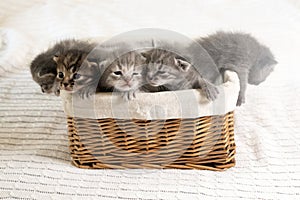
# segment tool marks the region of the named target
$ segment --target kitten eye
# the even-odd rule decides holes
[[[76,73],[73,75],[73,79],[78,79],[82,76],[80,74]]]
[[[139,75],[139,73],[133,73],[133,75]]]
[[[60,79],[64,78],[64,76],[63,72],[59,72],[58,74],[58,78],[60,78]]]
[[[118,76],[122,75],[122,72],[120,71],[115,71],[114,74]]]

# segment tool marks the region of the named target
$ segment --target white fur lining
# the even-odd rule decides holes
[[[60,93],[64,103],[64,108],[66,115],[87,118],[97,119],[106,118],[129,119],[146,119],[144,120],[159,119],[186,118],[195,118],[204,116],[221,115],[234,110],[239,92],[239,80],[236,72],[226,71],[224,78],[224,83],[218,87],[220,93],[215,101],[210,102],[202,95],[200,90],[193,89],[189,90],[148,93],[138,93],[136,99],[126,102],[116,93],[98,93],[87,99],[82,100],[81,98],[76,95],[69,94],[63,91]]]

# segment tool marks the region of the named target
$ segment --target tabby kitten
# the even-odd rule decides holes
[[[217,88],[212,84],[203,78],[195,68],[188,62],[183,58],[172,52],[160,49],[152,49],[142,54],[147,58],[148,64],[146,68],[146,81],[151,85],[155,87],[162,86],[172,91],[176,90],[193,89],[201,89],[204,93],[208,100],[212,101],[216,99],[219,92]]]
[[[71,49],[59,55],[54,56],[53,59],[57,65],[57,75],[56,79],[60,84],[60,89],[66,91],[70,93],[78,93],[82,98],[87,97],[95,93],[97,85],[99,80],[100,72],[97,62],[90,61],[86,59],[88,54],[86,51],[82,51],[77,49]]]
[[[237,102],[237,107],[246,102],[245,101],[245,95],[247,83],[257,85],[264,81],[269,75],[273,71],[274,67],[277,63],[274,58],[270,50],[265,46],[261,44],[254,38],[248,34],[242,33],[220,32],[215,33],[207,37],[204,37],[197,40],[201,45],[208,53],[214,61],[221,72],[225,70],[230,70],[234,71],[238,74],[240,81],[240,87],[239,96]]]
[[[145,66],[145,58],[139,53],[135,51],[131,51],[120,56],[115,60],[111,64],[109,63],[102,75],[99,83],[98,87],[100,91],[114,91],[120,92],[124,100],[132,100],[135,96],[136,92],[138,92],[143,84],[143,70]],[[107,60],[99,64],[103,69],[103,65],[107,64]]]
[[[58,53],[62,54],[67,51],[72,49],[87,50],[85,49],[90,50],[92,49],[97,45],[86,41],[82,41],[71,39],[68,40],[64,40],[57,43],[46,51],[42,53],[35,57],[30,66],[30,68],[33,80],[39,84],[43,93],[49,93],[47,94],[54,92],[58,97],[60,92],[59,87],[59,83],[56,78],[57,74],[56,66],[57,66],[56,62],[53,59],[54,55],[58,54]]]

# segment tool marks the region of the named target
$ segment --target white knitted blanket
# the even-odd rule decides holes
[[[300,46],[300,3],[295,0],[259,0],[237,1],[226,0],[198,1],[187,0],[147,1],[92,1],[76,0],[72,1],[60,0],[37,0],[23,1],[0,1],[0,156],[0,199],[130,199],[134,200],[181,199],[300,199],[300,100],[299,58]],[[191,37],[208,34],[216,30],[241,30],[251,33],[272,49],[279,64],[269,78],[259,86],[248,86],[246,104],[235,110],[235,138],[237,147],[236,166],[223,172],[188,170],[88,170],[75,168],[70,162],[65,116],[60,98],[42,94],[38,85],[31,80],[28,64],[35,55],[55,41],[64,38],[74,37],[81,38],[102,36],[107,37],[126,31],[146,27],[162,28],[173,30]]]

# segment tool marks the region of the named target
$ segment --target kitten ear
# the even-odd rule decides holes
[[[39,78],[46,78],[55,77],[56,75],[52,73],[48,73],[41,75],[40,71],[37,75]]]
[[[53,60],[57,63],[59,59],[59,56],[58,55],[54,55],[53,58]]]
[[[177,66],[181,69],[186,72],[187,71],[188,71],[191,65],[189,62],[183,60],[178,58],[174,58],[175,64]]]
[[[149,56],[148,52],[140,52],[141,55],[145,58],[149,57]]]
[[[141,54],[140,59],[141,63],[146,63],[148,59],[144,56]]]
[[[106,60],[102,60],[104,61],[99,62],[99,67],[103,67],[107,65],[108,63],[108,61]]]
[[[91,67],[98,67],[98,64],[95,62],[88,62],[88,66]]]
[[[145,60],[145,61],[150,60],[151,54],[151,52],[149,51],[141,51],[140,53]]]

